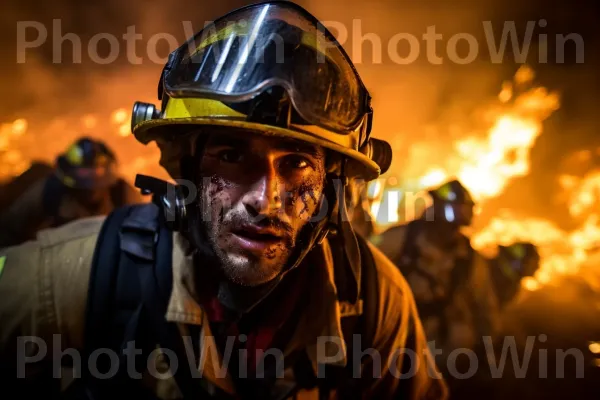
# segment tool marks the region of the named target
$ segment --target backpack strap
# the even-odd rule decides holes
[[[343,331],[345,340],[348,344],[348,339],[352,343],[353,334],[361,334],[361,345],[362,349],[372,348],[375,339],[376,329],[382,316],[379,315],[379,277],[377,270],[376,263],[372,252],[364,238],[357,236],[361,258],[361,273],[362,277],[361,282],[361,297],[363,301],[363,307],[361,315],[357,317],[357,327],[351,331]],[[363,385],[374,377],[368,375],[359,381]],[[352,357],[354,351],[361,351],[361,349],[355,349],[351,343],[348,354]],[[366,365],[370,366],[370,358]],[[366,368],[367,374],[370,369]]]
[[[141,290],[137,273],[137,262],[151,269],[154,261],[153,241],[158,227],[155,223],[157,212],[150,203],[140,206],[131,206],[115,209],[106,219],[98,238],[92,264],[88,296],[85,331],[84,353],[87,361],[91,354],[98,349],[110,349],[119,356],[119,368],[113,379],[94,379],[94,375],[84,369],[86,390],[92,393],[94,398],[103,399],[115,394],[115,391],[143,399],[155,399],[156,397],[151,391],[127,376],[126,366],[128,361],[123,351],[132,340],[136,349],[142,349],[142,354],[135,357],[135,371],[141,372],[146,369],[145,361],[154,348],[153,338],[140,332],[147,323],[140,304]],[[97,370],[103,373],[111,369],[111,360],[101,356],[96,362]],[[132,258],[131,253],[135,253],[144,257]],[[140,220],[146,220],[146,226],[139,225]]]
[[[453,267],[451,275],[451,283],[450,290],[448,296],[450,298],[452,298],[457,289],[463,286],[468,279],[472,272],[473,268],[474,254],[474,250],[470,243],[469,239],[461,235],[461,239],[464,241],[467,248],[467,256],[462,258],[457,259],[455,264]]]
[[[194,354],[189,354],[177,324],[166,321],[165,316],[172,287],[172,257],[173,241],[172,232],[162,224],[158,207],[151,203],[121,207],[109,215],[101,231],[94,256],[88,301],[86,332],[86,356],[100,348],[111,349],[121,355],[130,342],[134,341],[136,350],[141,348],[142,354],[137,357],[136,372],[146,371],[145,361],[157,345],[174,352],[179,363],[169,366],[185,399],[209,397],[191,368],[188,360],[195,360]],[[102,397],[114,394],[117,389],[120,394],[124,392],[135,398],[156,398],[155,394],[127,376],[126,368],[121,367],[115,379],[96,381],[90,380],[94,393]],[[125,354],[119,365],[126,365]]]
[[[358,329],[349,329],[354,327],[346,325],[348,330],[344,331],[344,338],[351,338],[353,333],[359,333],[363,335],[361,339],[363,346],[371,346],[375,338],[375,331],[379,321],[379,309],[378,305],[379,295],[379,286],[377,270],[375,260],[366,240],[362,237],[357,235],[361,258],[361,298],[363,302],[363,309],[361,315],[357,317]],[[346,317],[347,320],[352,317]]]
[[[132,315],[140,313],[141,288],[138,277],[137,266],[148,266],[153,269],[155,258],[155,245],[158,241],[159,230],[157,220],[158,208],[151,203],[138,206],[129,206],[115,209],[106,219],[97,241],[92,265],[87,308],[86,343],[91,351],[99,347],[120,348],[122,340],[112,338],[122,338]],[[162,276],[168,280],[172,278]]]
[[[52,225],[57,226],[62,224],[62,221],[58,221],[60,204],[66,188],[55,174],[50,174],[46,180],[43,188],[42,197],[42,202],[45,215],[52,218],[56,222]]]
[[[420,227],[420,220],[412,220],[407,225],[404,240],[402,244],[402,248],[397,258],[393,262],[400,270],[404,276],[406,276],[416,270],[416,262],[419,258],[420,254],[416,241]]]

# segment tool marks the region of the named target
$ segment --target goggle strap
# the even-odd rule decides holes
[[[167,63],[165,65],[162,70],[159,80],[158,87],[158,100],[161,101],[164,93],[164,81],[166,73],[172,68],[172,65],[182,47],[180,47],[169,54]]]

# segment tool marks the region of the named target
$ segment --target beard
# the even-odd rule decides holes
[[[284,270],[297,243],[297,232],[288,224],[276,217],[262,217],[259,221],[241,210],[222,210],[216,218],[201,218],[199,222],[201,230],[206,233],[206,240],[211,252],[214,256],[213,263],[219,274],[232,283],[243,286],[256,286],[264,284],[278,277]],[[276,241],[269,245],[262,251],[249,251],[238,244],[233,233],[248,225],[252,225],[278,232]]]

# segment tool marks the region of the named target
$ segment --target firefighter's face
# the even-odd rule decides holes
[[[202,223],[208,235],[210,244],[221,262],[222,271],[228,279],[238,284],[249,286],[259,285],[275,278],[284,268],[297,241],[299,232],[312,217],[320,203],[325,181],[325,153],[322,148],[285,140],[251,135],[247,137],[212,134],[205,145],[199,172],[203,178],[201,200]]]

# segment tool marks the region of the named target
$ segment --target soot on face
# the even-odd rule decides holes
[[[322,180],[316,177],[314,177],[302,183],[298,189],[297,193],[299,198],[302,202],[304,206],[300,213],[300,217],[310,212],[311,204],[311,200],[313,204],[318,204],[317,196],[316,194],[318,191],[319,186],[322,186]]]
[[[284,267],[293,248],[298,245],[296,241],[305,224],[318,208],[325,175],[325,167],[322,162],[310,162],[308,167],[291,171],[287,169],[275,170],[282,173],[277,177],[279,186],[287,186],[285,193],[279,193],[280,198],[274,202],[284,206],[279,210],[281,219],[289,228],[287,237],[283,240],[266,247],[261,252],[249,251],[240,245],[238,237],[232,234],[235,227],[252,217],[248,214],[251,203],[244,204],[253,198],[253,194],[244,190],[251,190],[256,174],[248,175],[248,164],[240,165],[237,171],[233,169],[237,166],[227,164],[227,168],[222,169],[220,165],[212,164],[214,157],[206,159],[207,164],[200,167],[207,172],[202,179],[203,193],[201,197],[205,214],[209,219],[203,221],[202,228],[206,230],[208,241],[221,262],[219,267],[230,280],[246,285],[258,284],[277,275]],[[279,219],[274,213],[271,218]]]

